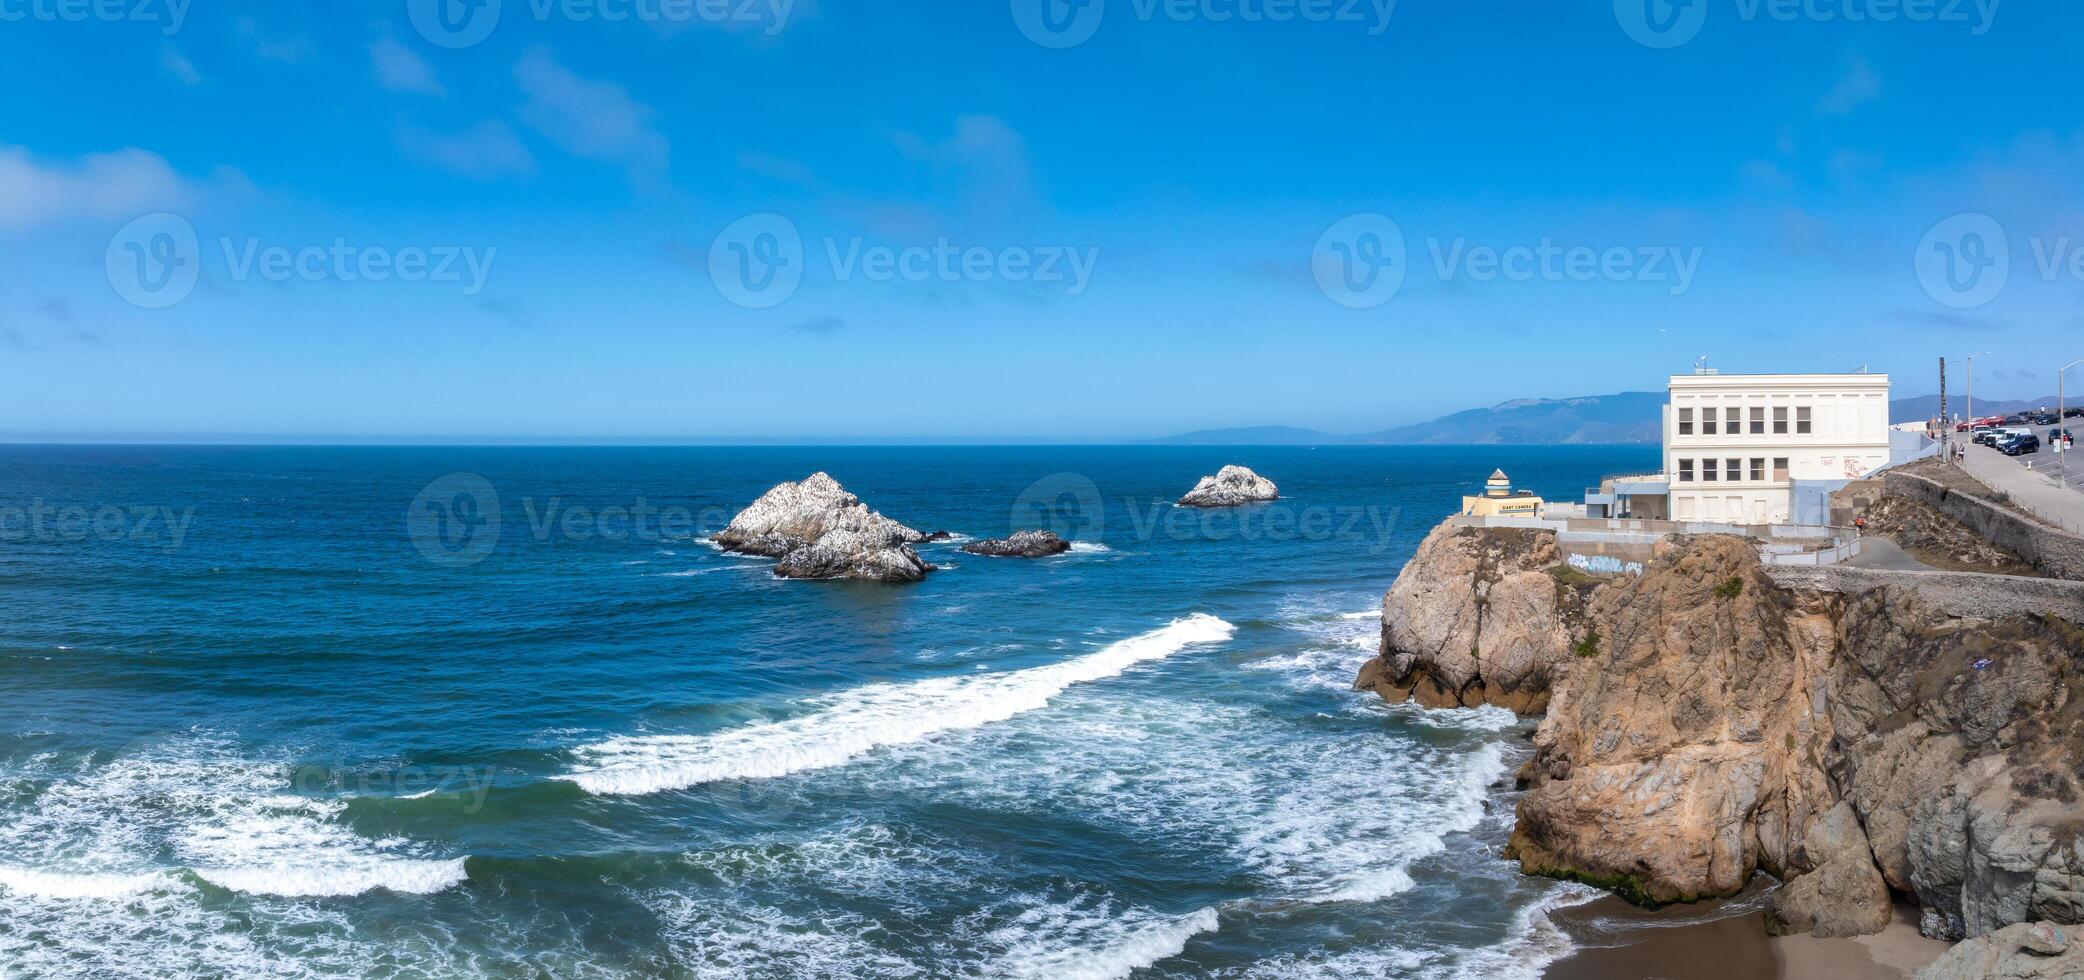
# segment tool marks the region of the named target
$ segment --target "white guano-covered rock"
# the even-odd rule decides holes
[[[1202,478],[1196,486],[1177,502],[1182,506],[1204,508],[1226,508],[1278,499],[1278,490],[1273,482],[1242,466],[1226,465],[1215,475]]]
[[[928,537],[870,509],[827,474],[819,471],[799,483],[782,482],[761,496],[711,539],[724,551],[779,559],[775,573],[783,577],[814,579],[848,578],[892,582],[919,581],[934,568],[910,547]]]

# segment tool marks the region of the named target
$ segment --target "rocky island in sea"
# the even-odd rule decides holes
[[[1062,554],[1070,549],[1070,544],[1061,537],[1052,532],[1044,530],[1022,530],[1005,538],[981,540],[962,545],[960,550],[966,553],[994,557],[1021,557],[1025,558],[1046,557]]]
[[[1649,906],[1737,894],[1760,871],[1783,882],[1767,901],[1769,931],[1843,938],[1882,932],[1898,899],[1915,905],[1924,935],[1960,943],[1920,977],[2084,977],[2084,944],[2071,935],[2084,919],[2084,596],[2084,541],[1903,471],[1882,480],[1877,532],[1915,511],[1915,541],[1952,540],[1946,558],[1982,555],[1990,569],[1967,573],[1766,565],[1755,541],[1728,535],[1665,535],[1639,575],[1591,577],[1565,563],[1556,531],[1452,519],[1433,530],[1383,599],[1381,654],[1362,667],[1355,687],[1433,707],[1492,705],[1543,714],[1508,850],[1524,872],[1587,881]],[[2006,526],[2006,540],[2032,543],[2026,557],[1974,538],[1972,527]],[[1958,521],[1925,503],[1939,498],[1978,512]]]
[[[1225,465],[1215,475],[1203,477],[1192,490],[1178,500],[1180,506],[1209,509],[1235,507],[1252,503],[1267,502],[1278,498],[1278,490],[1274,483],[1243,466]]]
[[[911,546],[930,537],[873,511],[825,472],[816,472],[799,483],[784,482],[772,488],[732,519],[726,528],[712,536],[713,543],[724,551],[779,559],[774,574],[787,578],[820,579],[858,579],[889,582],[911,582],[921,580],[936,567],[922,559]]]

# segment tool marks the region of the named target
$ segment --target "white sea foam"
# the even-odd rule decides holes
[[[1078,554],[1086,554],[1107,553],[1113,550],[1106,545],[1098,542],[1072,541],[1069,545],[1069,553]]]
[[[1347,620],[1378,620],[1381,616],[1381,612],[1378,608],[1363,611],[1342,613],[1339,618]]]
[[[0,831],[0,973],[42,977],[177,976],[331,976],[360,974],[380,958],[407,974],[459,974],[455,939],[434,923],[403,923],[376,941],[361,938],[338,909],[280,894],[351,894],[376,889],[428,891],[462,880],[461,860],[435,861],[405,841],[375,841],[354,834],[339,821],[341,804],[291,794],[288,766],[243,757],[234,741],[212,736],[183,736],[124,752],[58,763],[40,758],[5,775],[15,797]],[[235,905],[209,893],[217,886],[241,892]]]
[[[53,899],[114,899],[126,897],[169,885],[170,881],[163,875],[149,872],[133,873],[70,873],[0,865],[0,887],[24,895]]]
[[[707,883],[699,888],[669,887],[633,895],[659,917],[674,957],[704,976],[846,978],[1119,978],[1181,952],[1194,935],[1218,928],[1214,908],[1176,916],[1126,902],[1086,885],[1066,885],[1039,891],[998,892],[1005,871],[993,853],[966,848],[920,829],[851,823],[810,837],[779,837],[693,852],[682,858]],[[923,932],[909,919],[922,907],[973,904],[970,910]]]
[[[1457,980],[1538,980],[1550,965],[1573,952],[1575,947],[1569,937],[1552,920],[1551,913],[1559,909],[1587,903],[1605,895],[1598,889],[1574,883],[1559,883],[1540,899],[1516,911],[1511,933],[1505,943],[1465,956],[1449,976]]]
[[[1119,910],[1086,908],[1064,904],[1039,904],[1017,918],[1012,926],[1000,931],[1023,933],[1011,950],[983,972],[983,976],[1051,980],[1121,980],[1136,971],[1182,953],[1193,936],[1218,930],[1219,916],[1213,907],[1176,917],[1124,916]],[[1067,933],[1084,940],[1066,943]]]
[[[1235,627],[1210,615],[1196,614],[1086,655],[1050,665],[1002,673],[934,678],[910,683],[869,685],[813,701],[818,709],[784,721],[747,726],[707,735],[664,735],[615,738],[576,749],[581,767],[564,776],[594,794],[641,794],[688,787],[726,779],[770,778],[841,765],[877,749],[921,742],[943,732],[978,728],[1043,707],[1070,686],[1112,677],[1140,663],[1162,659],[1193,644],[1227,641]]]
[[[35,876],[0,872],[0,882],[19,892],[57,897],[115,896],[173,884],[156,855],[168,852],[200,878],[222,887],[254,895],[351,895],[377,888],[416,893],[434,892],[464,880],[463,858],[431,859],[403,840],[376,841],[357,835],[339,821],[345,802],[290,794],[287,766],[241,758],[229,740],[197,737],[156,745],[56,779],[0,831],[0,868],[34,868]]]

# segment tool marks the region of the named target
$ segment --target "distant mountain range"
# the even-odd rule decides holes
[[[1264,426],[1197,431],[1149,441],[1159,445],[1494,445],[1659,444],[1665,392],[1624,392],[1615,394],[1559,399],[1521,399],[1451,414],[1423,423],[1359,434],[1339,434],[1286,426]],[[1891,423],[1929,419],[1938,414],[1938,395],[1893,400],[1890,404]],[[2007,413],[2056,404],[2055,397],[2032,400],[1977,400],[1974,407],[1979,415]],[[1956,416],[1966,410],[1966,399],[1950,392],[1947,409]]]

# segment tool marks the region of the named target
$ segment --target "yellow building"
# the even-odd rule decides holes
[[[1483,496],[1464,496],[1462,514],[1466,516],[1491,516],[1538,517],[1544,505],[1543,499],[1528,491],[1514,492],[1506,474],[1501,469],[1495,471],[1486,482]]]

